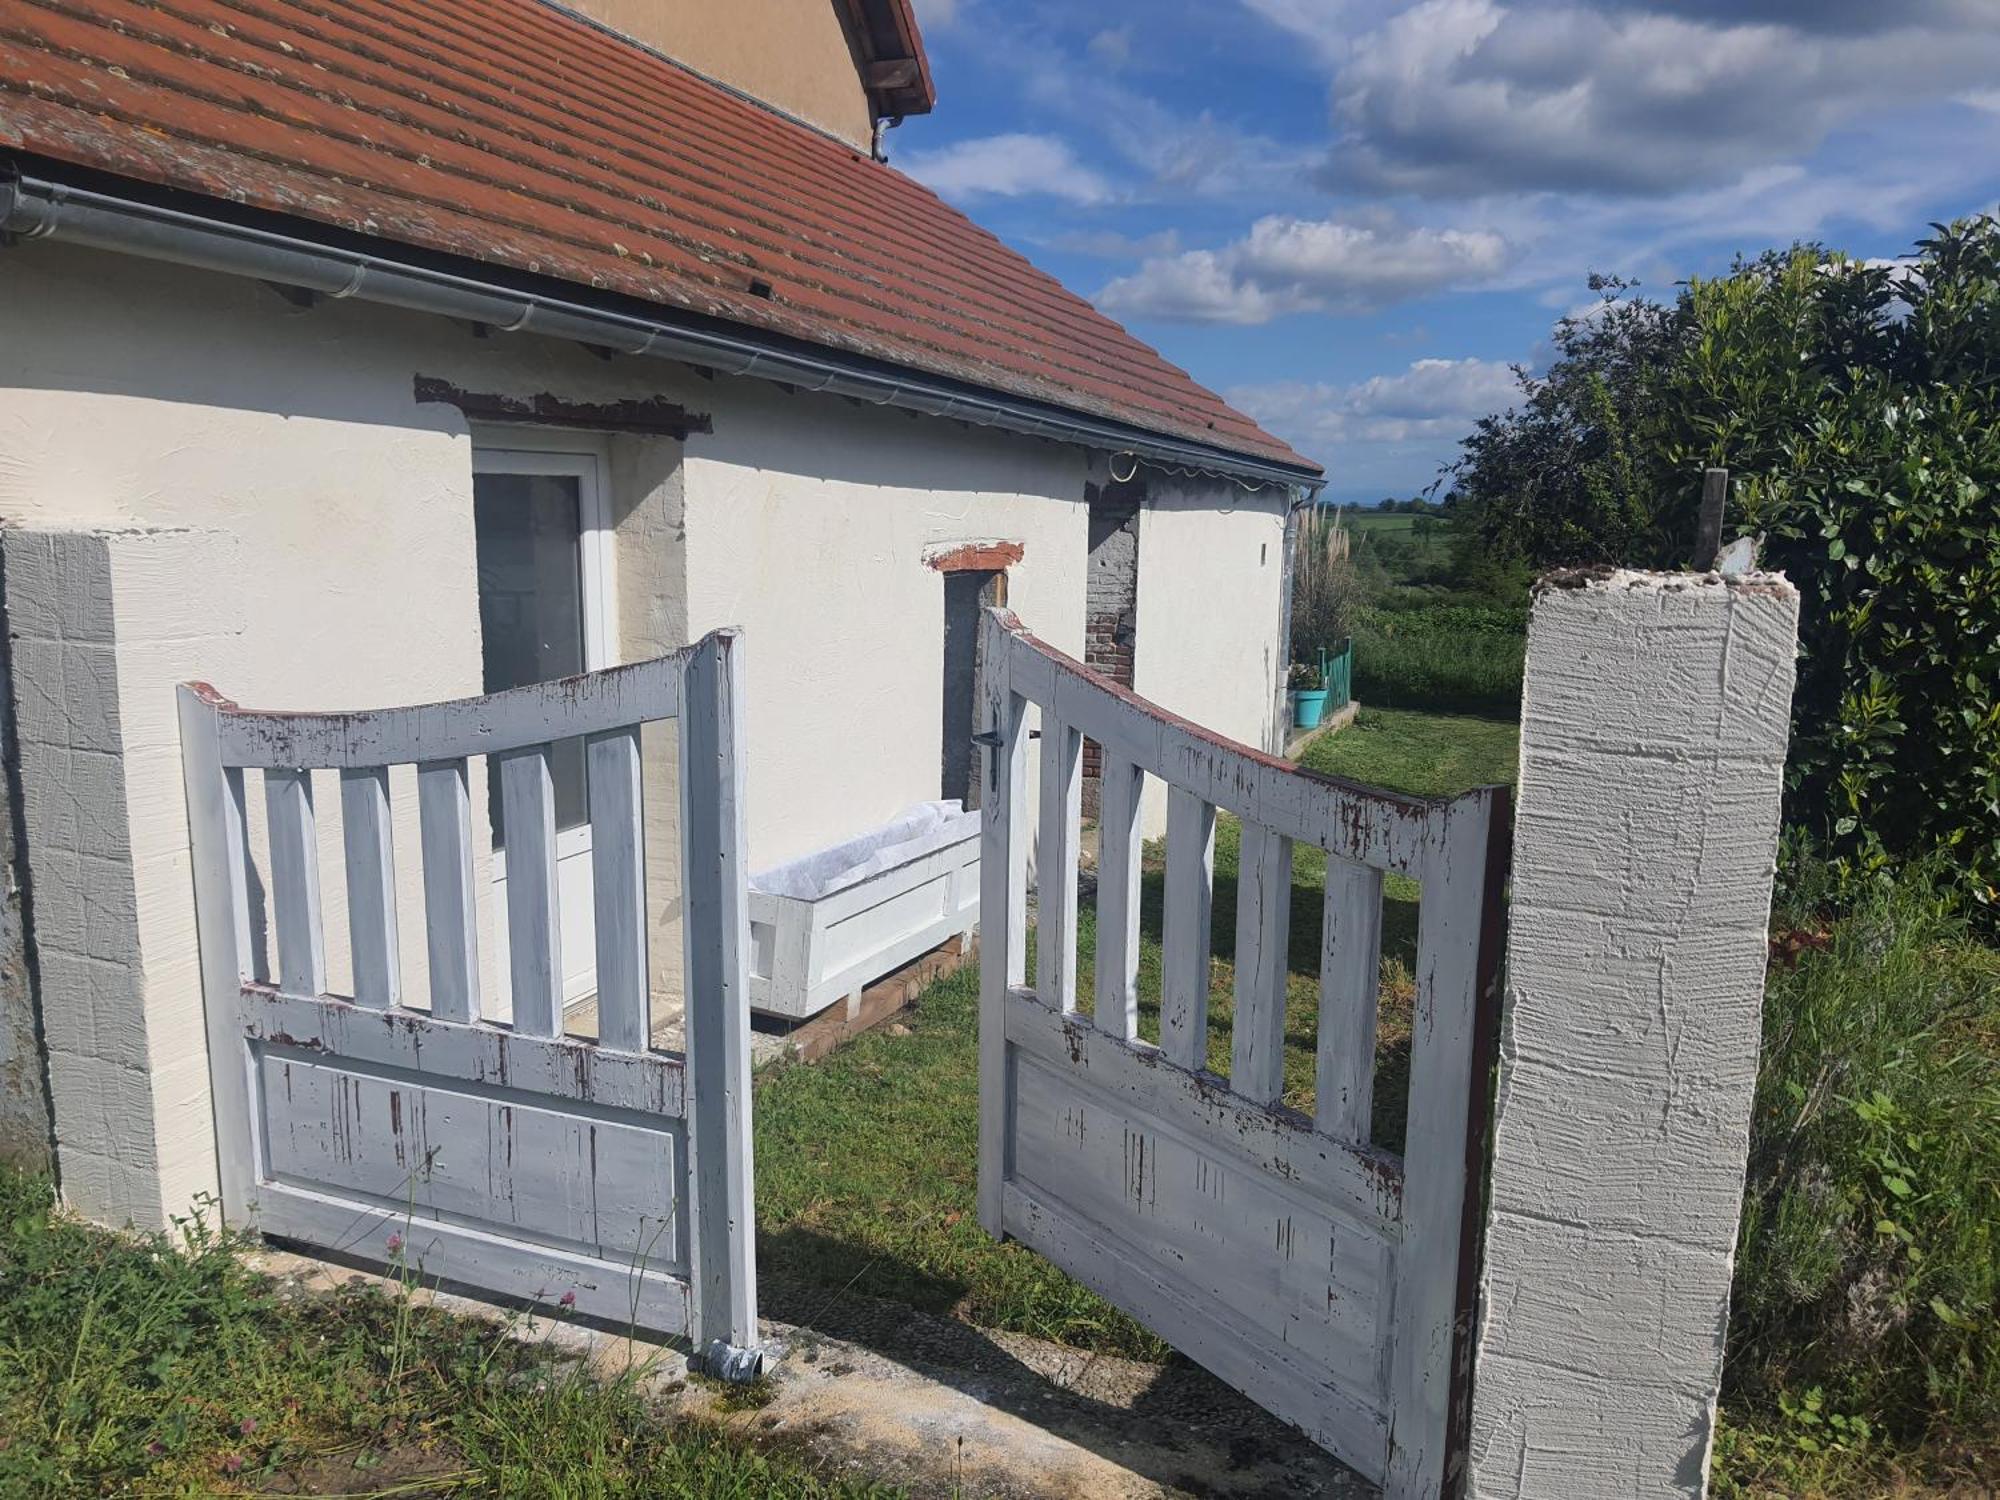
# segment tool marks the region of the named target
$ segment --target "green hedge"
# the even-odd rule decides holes
[[[1514,612],[1500,606],[1447,605],[1424,608],[1371,608],[1356,613],[1353,695],[1365,705],[1445,710],[1511,717],[1519,715],[1526,638],[1519,624],[1510,623]]]
[[[1469,552],[1533,563],[1602,562],[1673,568],[1689,561],[1705,466],[1731,471],[1728,531],[1763,536],[1765,566],[1785,572],[1802,594],[1801,645],[1785,817],[1827,848],[1845,876],[1886,879],[1897,864],[1943,851],[1960,886],[2000,928],[2000,219],[1987,215],[1940,227],[1906,260],[1866,263],[1810,245],[1767,254],[1718,279],[1692,279],[1671,305],[1633,296],[1625,283],[1595,283],[1606,299],[1598,314],[1558,325],[1559,357],[1540,375],[1527,377],[1516,409],[1480,423],[1456,472],[1452,514]]]

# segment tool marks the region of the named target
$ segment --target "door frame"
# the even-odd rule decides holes
[[[602,434],[546,428],[476,425],[472,429],[472,473],[572,477],[578,479],[580,597],[583,613],[583,670],[596,671],[617,664],[614,646],[617,602],[614,538],[609,492],[610,444]],[[588,821],[557,834],[558,858],[585,852],[591,843]],[[494,880],[505,879],[505,850],[493,849]]]

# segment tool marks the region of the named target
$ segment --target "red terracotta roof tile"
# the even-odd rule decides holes
[[[0,147],[645,299],[1285,465],[1314,466],[913,180],[844,144],[761,107],[541,0],[267,0],[8,0],[0,9]]]

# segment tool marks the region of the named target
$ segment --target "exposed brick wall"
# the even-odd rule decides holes
[[[1138,573],[1138,532],[1145,491],[1140,483],[1111,483],[1086,491],[1089,510],[1084,664],[1125,685],[1134,685]],[[1086,740],[1083,747],[1083,808],[1085,817],[1096,817],[1102,758],[1097,743]]]

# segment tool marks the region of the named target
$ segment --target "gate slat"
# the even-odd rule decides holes
[[[684,675],[679,767],[683,873],[687,904],[683,927],[686,977],[686,1059],[692,1087],[693,1280],[696,1346],[705,1350],[717,1341],[746,1350],[757,1342],[749,1012],[743,670],[733,634],[714,633],[697,646]]]
[[[1210,976],[1215,808],[1197,795],[1179,786],[1170,786],[1169,794],[1164,904],[1161,1045],[1168,1059],[1184,1068],[1199,1070],[1207,1066],[1207,1020]]]
[[[605,1046],[628,1051],[643,1051],[649,1043],[649,981],[640,742],[637,726],[590,738],[587,749],[595,919],[598,1040]]]
[[[546,743],[498,756],[505,840],[506,894],[514,1029],[535,1037],[553,1037],[561,1033],[562,989],[554,795]]]
[[[480,1011],[479,972],[467,760],[462,758],[418,764],[419,815],[432,1014],[440,1019],[464,1022],[477,1021]]]
[[[979,1050],[979,1111],[977,1207],[980,1224],[997,1237],[1002,1233],[1010,1065],[1004,1009],[1011,989],[1025,980],[1026,730],[1025,702],[1014,685],[1011,640],[1000,612],[988,609],[980,619],[979,676],[985,731],[995,737],[986,754],[980,868],[981,944]]]
[[[400,957],[387,767],[346,769],[341,772],[342,818],[355,1001],[365,1006],[388,1009],[400,1001]]]
[[[1327,865],[1322,941],[1320,1017],[1316,1065],[1316,1129],[1338,1140],[1364,1144],[1370,1137],[1379,990],[1383,873],[1373,868],[1329,857]]]
[[[1492,987],[1499,951],[1497,886],[1489,841],[1503,822],[1495,814],[1504,792],[1485,789],[1461,797],[1432,829],[1432,854],[1424,867],[1420,906],[1405,1154],[1404,1240],[1398,1263],[1388,1389],[1396,1418],[1386,1490],[1393,1495],[1442,1494],[1450,1460],[1456,1342],[1466,1334],[1459,1319],[1461,1271],[1470,1276],[1468,1218],[1478,1200],[1478,1180],[1468,1170],[1468,1158],[1478,1158],[1492,1037],[1482,1024],[1482,1008],[1497,1003]]]
[[[1232,1028],[1231,1089],[1257,1103],[1273,1103],[1282,1096],[1284,1084],[1284,1038],[1292,847],[1292,839],[1247,821],[1241,827],[1235,959],[1235,1001]]]
[[[274,904],[278,939],[280,987],[291,994],[316,995],[326,992],[326,971],[319,881],[317,837],[309,771],[273,768],[264,771]]]
[[[1130,1041],[1137,1038],[1140,892],[1143,829],[1139,813],[1144,774],[1134,763],[1104,746],[1101,760],[1099,873],[1097,907],[1095,989],[1095,1022],[1099,1028]]]
[[[1042,716],[1041,750],[1040,843],[1038,873],[1037,990],[1046,1005],[1064,1014],[1076,1011],[1077,864],[1081,814],[1081,735],[1049,711]]]
[[[223,860],[240,977],[269,981],[268,958],[260,965],[261,935],[253,935],[247,896],[254,874],[249,848],[246,779],[241,767],[226,767],[223,772],[222,826],[223,840]]]

